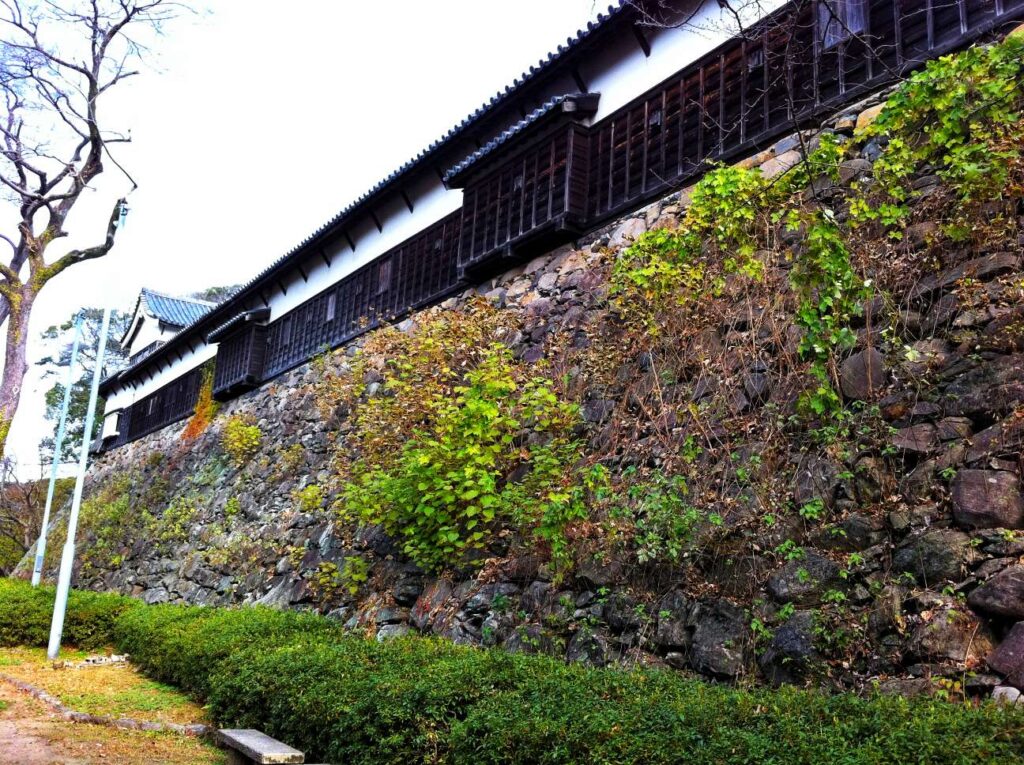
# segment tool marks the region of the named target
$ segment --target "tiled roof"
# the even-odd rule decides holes
[[[248,322],[262,322],[267,320],[270,316],[270,309],[265,307],[249,311],[245,311],[236,315],[214,329],[207,334],[207,342],[211,343],[215,343],[220,341],[228,331],[241,324]]]
[[[445,183],[449,183],[479,161],[493,153],[528,128],[536,124],[549,114],[560,112],[578,112],[582,114],[593,113],[596,109],[600,94],[596,93],[583,94],[579,93],[554,97],[519,121],[445,173],[444,178]]]
[[[167,324],[180,327],[186,327],[211,311],[218,304],[207,301],[171,296],[143,288],[141,295],[150,313],[159,320]]]

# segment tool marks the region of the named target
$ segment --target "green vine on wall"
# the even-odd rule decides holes
[[[695,187],[683,221],[677,230],[658,229],[644,233],[631,247],[623,251],[613,265],[611,291],[619,309],[627,319],[638,320],[650,334],[657,335],[661,330],[661,320],[666,312],[694,306],[703,300],[718,297],[727,275],[738,274],[754,280],[762,278],[764,265],[756,256],[759,242],[765,238],[768,225],[766,201],[771,187],[760,173],[733,166],[720,166],[707,173]]]
[[[660,229],[646,233],[617,259],[612,272],[612,291],[619,309],[628,318],[640,314],[646,327],[656,333],[667,311],[717,296],[726,277],[733,275],[757,282],[763,277],[764,263],[757,253],[777,246],[777,226],[781,223],[793,232],[802,232],[800,246],[792,248],[791,284],[799,300],[796,322],[804,330],[799,352],[810,361],[816,385],[804,398],[804,407],[820,415],[842,406],[834,384],[834,355],[852,346],[855,338],[848,325],[866,295],[866,282],[855,273],[844,234],[830,210],[806,203],[804,189],[821,176],[836,181],[844,150],[831,136],[824,136],[815,150],[782,177],[769,182],[758,170],[735,166],[714,168],[697,184],[678,230]]]
[[[902,235],[898,227],[911,212],[908,203],[913,197],[912,179],[924,167],[931,167],[961,201],[976,201],[999,197],[1007,187],[1011,167],[1021,159],[1020,125],[1024,74],[1024,35],[1014,35],[997,45],[972,48],[931,61],[892,94],[876,121],[863,132],[861,139],[879,139],[887,143],[873,170],[877,190],[867,192],[852,201],[851,211],[858,221],[881,221],[896,238]]]

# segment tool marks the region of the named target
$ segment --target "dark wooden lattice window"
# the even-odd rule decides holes
[[[389,320],[428,304],[449,293],[459,284],[457,265],[461,212],[456,212],[439,221],[397,247],[345,277],[286,316],[272,323],[267,329],[266,353],[261,377],[264,381],[308,360],[326,347],[335,347],[379,325],[381,321]]]
[[[220,341],[217,352],[213,391],[218,399],[223,400],[255,387],[262,381],[267,345],[267,327],[263,324],[247,323]]]
[[[125,442],[140,438],[154,431],[190,416],[194,410],[201,384],[202,372],[199,367],[188,372],[127,408],[123,420],[119,423],[120,437]]]
[[[377,295],[387,292],[390,289],[392,276],[392,260],[388,258],[381,261],[378,266],[377,275]]]
[[[460,266],[464,269],[477,269],[497,258],[520,254],[567,231],[577,231],[587,215],[587,204],[590,141],[585,129],[577,125],[570,125],[550,132],[488,170],[467,181],[464,197]]]
[[[818,8],[819,27],[823,46],[827,49],[835,46],[855,35],[863,34],[867,28],[867,10],[868,0],[820,0]]]

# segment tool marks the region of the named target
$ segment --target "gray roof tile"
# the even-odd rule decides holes
[[[141,297],[150,313],[164,323],[179,327],[186,327],[206,314],[215,307],[215,303],[188,298],[170,296],[143,287]]]

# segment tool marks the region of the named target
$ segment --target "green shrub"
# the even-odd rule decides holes
[[[263,439],[262,431],[249,415],[234,415],[226,421],[221,434],[221,443],[224,450],[236,467],[240,467],[247,463],[260,449]]]
[[[134,661],[159,680],[170,683],[205,698],[210,691],[210,679],[219,664],[234,653],[249,647],[269,650],[277,645],[305,637],[311,639],[319,635],[335,637],[339,631],[338,625],[319,616],[255,607],[237,610],[162,605],[129,611],[118,621],[115,633],[117,646],[132,655]]]
[[[579,502],[573,503],[573,472],[582,447],[571,430],[579,420],[578,408],[559,399],[550,380],[532,375],[514,361],[508,347],[495,343],[482,350],[477,366],[465,373],[463,380],[447,389],[438,389],[429,405],[430,417],[396,450],[381,459],[364,456],[352,464],[339,507],[344,517],[382,526],[387,533],[401,542],[404,554],[428,571],[465,563],[476,552],[485,548],[503,528],[522,528],[530,532],[542,529],[541,536],[552,542],[553,520],[582,514]],[[396,381],[387,385],[404,390],[402,372],[398,369]],[[537,443],[522,443],[522,431],[531,432]]]
[[[52,617],[55,590],[51,587],[32,588],[24,581],[0,579],[0,646],[26,645],[31,646],[47,646]],[[125,612],[140,605],[139,601],[115,595],[72,590],[69,597],[62,641],[88,650],[114,644],[114,622]]]
[[[668,671],[583,668],[549,657],[470,648],[435,639],[413,637],[381,643],[341,631],[337,624],[323,617],[258,608],[230,609],[144,605],[119,596],[74,592],[69,603],[66,642],[89,646],[111,641],[153,677],[186,689],[206,703],[221,726],[258,728],[307,752],[307,757],[354,764],[423,763],[518,765],[577,763],[656,765],[684,762],[695,765],[764,763],[860,765],[911,762],[922,765],[1017,762],[1024,756],[1024,712],[988,703],[974,706],[931,699],[826,694],[791,688],[752,691],[690,680]],[[44,645],[47,637],[53,590],[34,590],[21,581],[0,581],[0,645]]]

